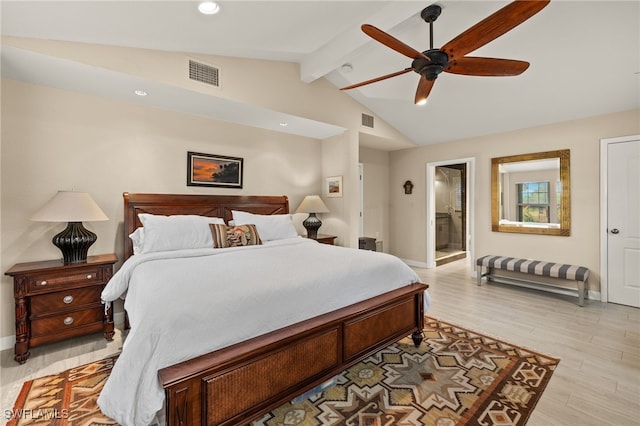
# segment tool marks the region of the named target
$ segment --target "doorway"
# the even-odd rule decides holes
[[[427,163],[427,268],[433,268],[454,261],[466,258],[469,263],[473,256],[472,250],[473,246],[472,241],[473,207],[469,202],[472,196],[473,188],[473,158],[465,158],[455,160]]]
[[[601,140],[601,254],[601,301],[617,303],[636,307],[640,307],[640,165],[640,135]]]
[[[457,260],[466,258],[466,241],[464,237],[466,233],[466,164],[462,163],[435,167],[435,244],[435,261],[437,266]]]

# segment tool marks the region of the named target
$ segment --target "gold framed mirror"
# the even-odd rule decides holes
[[[570,150],[561,150],[492,158],[491,171],[491,184],[492,232],[502,232],[566,236],[570,236]]]

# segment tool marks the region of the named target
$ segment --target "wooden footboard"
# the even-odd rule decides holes
[[[255,338],[160,370],[159,378],[166,394],[166,417],[168,425],[235,425],[248,423],[296,396],[316,386],[377,351],[412,333],[416,345],[421,341],[424,322],[423,299],[427,284],[413,284],[408,286]]]

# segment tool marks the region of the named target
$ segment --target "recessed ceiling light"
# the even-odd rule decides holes
[[[148,93],[146,91],[140,90],[135,90],[134,93],[139,96],[147,96]]]
[[[278,124],[282,127],[284,127],[288,126],[288,123],[287,122],[281,122]]]
[[[220,7],[216,2],[212,1],[202,1],[204,2],[200,2],[198,6],[198,10],[203,14],[210,15],[218,13],[220,11]]]
[[[353,71],[353,67],[350,63],[346,63],[341,66],[341,71],[344,73],[349,73]]]

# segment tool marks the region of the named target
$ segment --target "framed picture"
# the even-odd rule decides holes
[[[326,179],[326,183],[325,192],[327,197],[343,197],[342,180],[342,176],[336,176],[334,177],[330,177]]]
[[[223,156],[192,152],[188,152],[187,165],[187,186],[207,186],[212,187],[243,188],[243,158]]]

